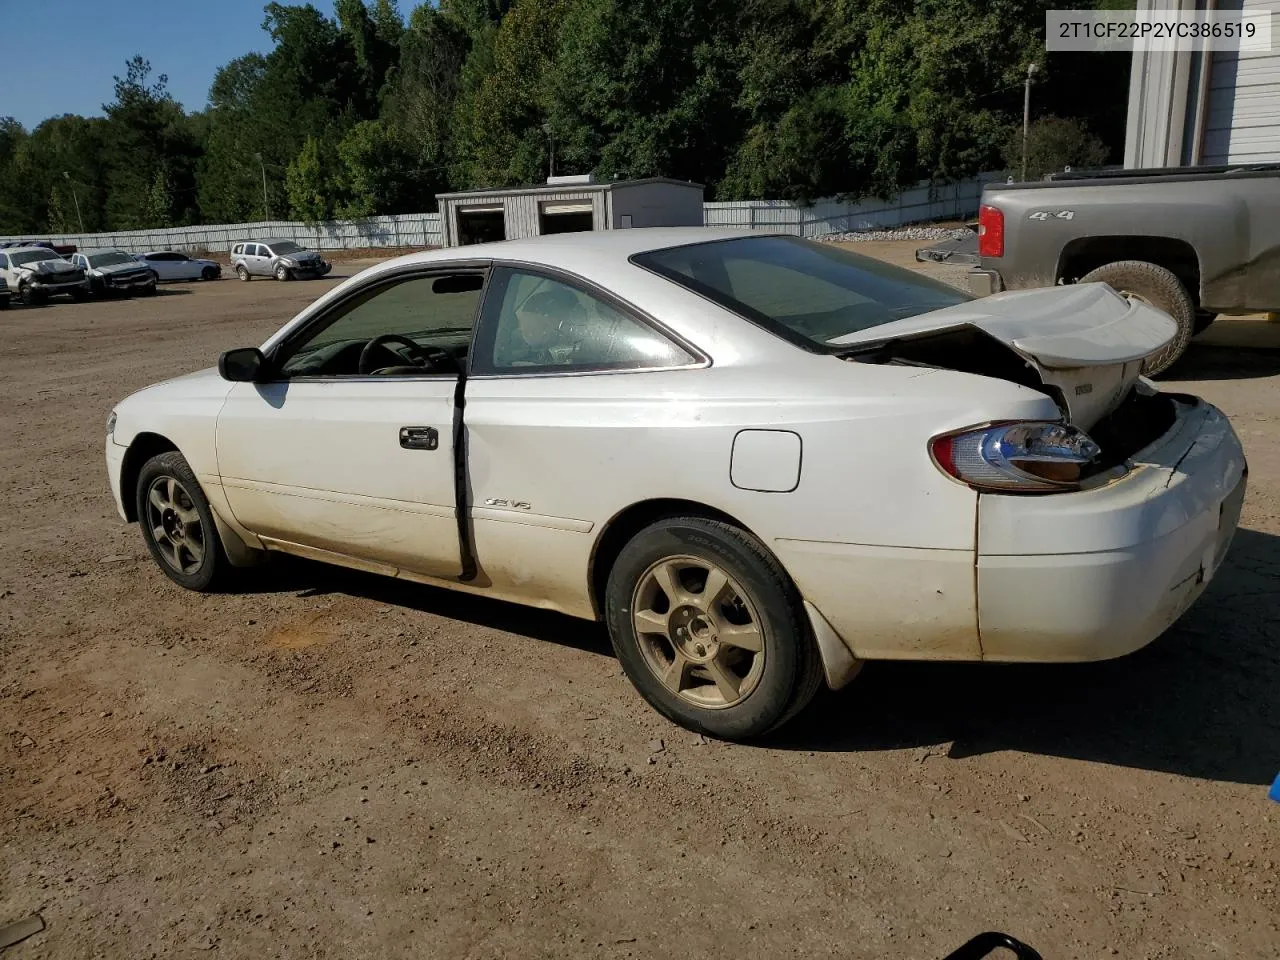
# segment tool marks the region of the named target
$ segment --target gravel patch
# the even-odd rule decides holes
[[[861,242],[906,240],[919,241],[931,241],[964,238],[972,232],[966,228],[949,228],[929,226],[916,226],[885,230],[874,230],[832,233],[813,238],[825,242]]]

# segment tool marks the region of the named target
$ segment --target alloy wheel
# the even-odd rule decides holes
[[[640,577],[632,599],[632,624],[645,663],[668,691],[701,708],[720,709],[738,704],[756,688],[764,669],[765,645],[761,621],[747,592],[715,563],[691,556],[674,556],[657,561]]]
[[[194,574],[203,563],[206,549],[206,536],[202,520],[193,500],[181,481],[171,476],[161,476],[154,480],[148,490],[146,502],[148,528],[163,559],[171,568],[182,574]]]

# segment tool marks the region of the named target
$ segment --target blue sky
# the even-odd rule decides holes
[[[166,0],[157,4],[105,3],[100,0],[35,0],[0,0],[0,58],[7,81],[0,95],[0,116],[12,115],[30,129],[49,116],[71,113],[101,115],[101,105],[113,97],[113,75],[123,75],[125,61],[136,53],[151,61],[154,76],[167,73],[170,93],[190,111],[206,106],[208,89],[217,68],[233,58],[252,51],[267,52],[271,39],[261,28],[265,0]],[[319,0],[315,5],[332,16],[332,0]]]

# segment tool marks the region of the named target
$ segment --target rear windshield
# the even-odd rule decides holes
[[[836,246],[792,237],[764,236],[710,242],[651,251],[634,256],[634,261],[809,350],[837,349],[829,341],[884,324],[954,305],[972,299],[957,288]]]

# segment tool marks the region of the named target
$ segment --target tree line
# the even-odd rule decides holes
[[[1073,5],[1059,0],[444,0],[401,14],[394,0],[336,0],[332,18],[311,5],[265,4],[264,24],[273,48],[234,59],[216,71],[205,109],[186,113],[143,57],[129,60],[101,117],[57,116],[28,131],[11,118],[0,118],[0,234],[94,231],[291,217],[308,220],[434,210],[436,192],[539,182],[549,173],[595,172],[602,179],[665,175],[707,184],[709,199],[887,196],[925,177],[943,182],[1018,164],[1025,65],[1038,60],[1031,174],[1062,164],[1116,161],[1122,144],[1129,64],[1127,54],[1044,55],[1044,10]]]

